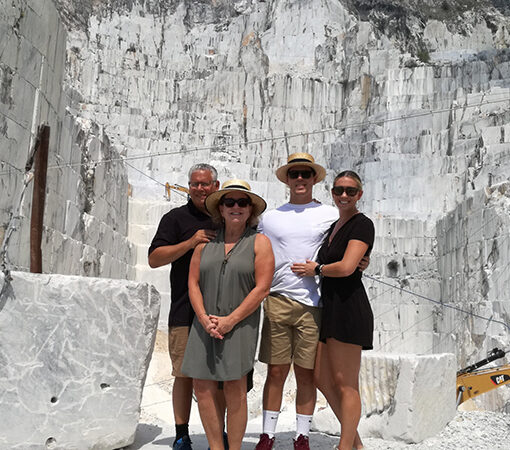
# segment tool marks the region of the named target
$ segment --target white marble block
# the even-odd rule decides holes
[[[142,391],[154,343],[160,304],[158,292],[149,284],[116,280],[57,275],[39,275],[12,271],[12,280],[3,284],[0,297],[0,418],[0,449],[113,449],[132,444],[139,417]]]
[[[416,443],[420,442],[429,437],[437,435],[456,414],[455,386],[457,366],[455,356],[451,354],[419,355],[394,355],[371,352],[363,353],[360,374],[360,391],[362,402],[362,416],[358,429],[362,437],[374,437]],[[340,434],[340,426],[330,407],[319,401],[313,424],[315,430],[331,434]]]

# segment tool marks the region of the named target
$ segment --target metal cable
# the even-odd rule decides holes
[[[222,148],[240,147],[268,142],[272,142],[280,140],[284,141],[289,138],[302,137],[341,131],[360,127],[363,128],[372,125],[377,125],[422,117],[433,114],[468,108],[478,107],[490,104],[500,103],[509,101],[510,97],[505,99],[488,101],[470,105],[461,105],[435,110],[429,110],[409,115],[403,115],[398,117],[355,123],[337,127],[328,128],[306,132],[285,133],[279,136],[242,141],[238,141],[234,143],[224,143],[200,147],[189,148],[185,148],[175,151],[159,152],[148,155],[146,154],[106,159],[98,161],[90,161],[87,163],[73,163],[58,165],[48,166],[48,170],[77,167],[86,164],[102,164],[119,161],[123,162],[156,157],[173,155],[196,152],[216,150]],[[0,175],[4,175],[10,172],[2,171]]]

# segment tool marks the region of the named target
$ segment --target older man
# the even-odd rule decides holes
[[[192,398],[192,379],[181,374],[181,366],[190,328],[194,315],[188,295],[188,279],[189,267],[194,248],[199,244],[209,242],[216,234],[216,226],[206,212],[204,204],[206,197],[220,188],[216,169],[208,164],[196,164],[189,171],[189,200],[186,205],[173,209],[163,216],[148,252],[149,265],[154,268],[172,263],[170,274],[171,296],[171,305],[168,323],[169,329],[169,351],[173,369],[171,374],[175,377],[172,396],[176,433],[173,450],[192,450],[188,427]]]

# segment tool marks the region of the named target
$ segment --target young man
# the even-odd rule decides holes
[[[275,171],[278,179],[289,186],[290,192],[290,202],[264,214],[258,230],[270,238],[275,256],[275,271],[270,294],[264,304],[264,317],[259,360],[268,364],[268,368],[263,397],[263,432],[255,450],[268,450],[273,447],[277,422],[282,400],[283,389],[292,361],[297,384],[296,401],[297,422],[294,449],[309,450],[308,437],[316,400],[316,391],[313,379],[313,372],[320,325],[319,290],[314,277],[299,277],[291,271],[292,263],[314,259],[329,227],[338,217],[338,210],[332,206],[323,205],[313,200],[313,186],[324,179],[327,170],[315,163],[312,156],[306,153],[296,153],[288,156],[288,163]]]
[[[194,315],[188,295],[188,279],[189,267],[194,248],[199,244],[208,242],[216,235],[215,226],[205,209],[204,203],[207,196],[220,188],[216,169],[208,164],[196,164],[189,170],[189,200],[186,205],[173,209],[163,216],[149,249],[148,261],[152,269],[172,263],[170,274],[171,296],[171,305],[168,323],[169,329],[169,351],[172,364],[172,374],[175,378],[173,387],[172,396],[176,433],[176,437],[173,446],[174,450],[192,450],[188,429],[192,398],[192,379],[184,376],[181,372],[181,366],[190,328]]]

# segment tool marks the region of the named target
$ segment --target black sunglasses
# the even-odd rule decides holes
[[[251,199],[242,197],[242,198],[235,199],[233,198],[228,197],[226,198],[222,198],[220,202],[223,205],[230,208],[235,206],[233,205],[237,204],[239,207],[243,208],[248,206],[251,205]]]
[[[359,189],[354,187],[352,187],[336,186],[332,188],[332,193],[338,196],[341,196],[345,191],[348,196],[352,197],[356,195],[359,191]]]
[[[311,170],[289,170],[287,173],[290,179],[296,179],[300,176],[300,174],[303,179],[308,179],[314,175],[314,172]]]

